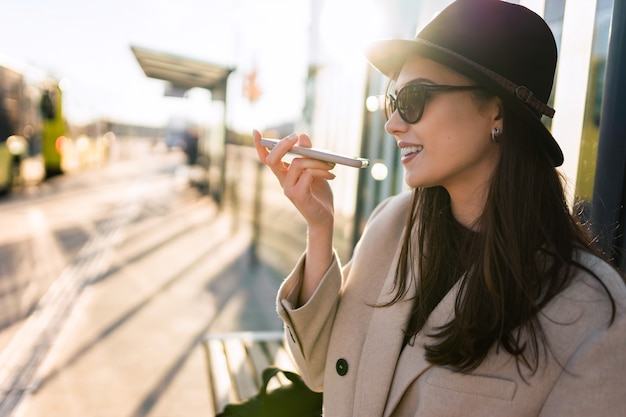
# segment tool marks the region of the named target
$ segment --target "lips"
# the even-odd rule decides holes
[[[401,155],[404,157],[408,156],[412,154],[421,152],[423,150],[423,146],[422,145],[418,145],[416,146],[408,146],[402,147],[400,148],[401,152]]]

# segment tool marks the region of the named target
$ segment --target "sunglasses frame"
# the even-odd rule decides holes
[[[415,83],[405,85],[395,94],[387,93],[385,99],[385,114],[388,120],[396,110],[404,122],[408,124],[416,124],[422,117],[425,109],[427,94],[433,92],[448,92],[461,91],[484,90],[483,86],[474,85],[458,86],[434,84],[422,84]],[[404,106],[398,106],[398,96],[402,101],[403,92],[409,94],[409,89],[413,90],[412,96],[417,96],[419,101],[415,100]],[[414,107],[419,105],[416,117],[410,120],[406,115],[406,107]]]

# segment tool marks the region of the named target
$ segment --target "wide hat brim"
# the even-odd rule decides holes
[[[552,160],[554,166],[560,166],[563,162],[563,152],[551,133],[541,120],[541,110],[529,105],[530,100],[522,100],[527,91],[536,103],[547,103],[552,85],[552,79],[546,80],[542,84],[550,84],[536,86],[537,82],[531,79],[528,83],[517,84],[512,80],[471,59],[459,52],[433,42],[438,39],[423,39],[419,35],[427,31],[428,27],[414,39],[410,40],[391,39],[374,42],[367,51],[366,56],[371,65],[383,74],[392,79],[396,79],[403,64],[408,56],[419,56],[436,61],[468,77],[502,99],[509,107],[523,118],[532,129],[533,139],[539,147],[545,151]],[[536,100],[532,93],[523,85],[535,83],[535,90],[539,90],[539,96],[541,100]],[[544,79],[554,74],[552,69],[552,73],[543,75]],[[437,25],[436,17],[430,25]],[[556,63],[556,54],[554,60],[554,67]],[[525,94],[517,94],[518,90]],[[545,105],[548,110],[554,111]]]

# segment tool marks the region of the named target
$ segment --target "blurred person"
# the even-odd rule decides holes
[[[194,127],[190,127],[185,130],[183,137],[184,149],[187,156],[187,161],[188,165],[195,165],[198,157],[198,152],[199,132],[198,128]]]
[[[366,55],[373,66],[390,78],[386,131],[394,137],[400,149],[409,191],[385,200],[373,212],[349,263],[342,265],[333,249],[333,197],[329,182],[334,176],[328,163],[301,157],[288,164],[281,160],[293,145],[312,146],[308,134],[291,134],[269,152],[259,144],[261,133],[253,132],[258,157],[273,171],[288,197],[308,223],[307,250],[277,294],[277,310],[285,323],[287,343],[308,386],[324,392],[324,416],[448,416],[618,416],[626,411],[626,287],[622,275],[596,252],[582,225],[568,210],[561,177],[556,168],[563,163],[563,152],[540,118],[554,115],[548,104],[556,65],[556,45],[550,29],[540,17],[524,7],[498,0],[457,0],[441,12],[412,40],[385,40],[375,43]]]

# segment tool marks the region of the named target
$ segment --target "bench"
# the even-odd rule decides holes
[[[202,341],[206,361],[210,401],[214,414],[222,411],[227,404],[234,403],[253,396],[257,394],[261,385],[261,374],[264,369],[270,366],[275,366],[281,369],[295,371],[296,367],[291,357],[283,345],[284,332],[279,331],[243,332],[212,334],[205,335]],[[268,391],[290,383],[282,374],[269,383]]]

